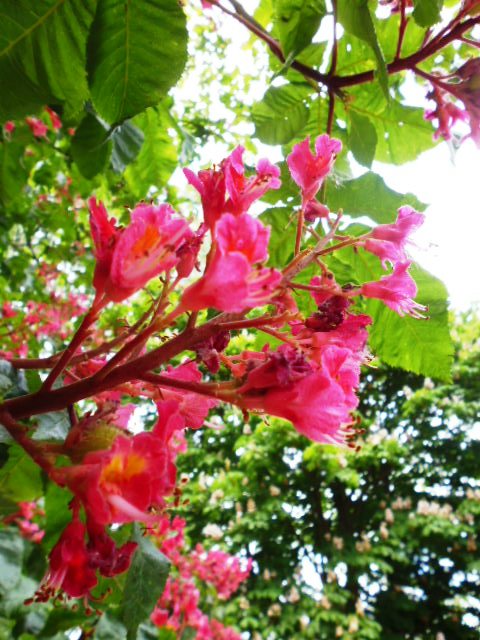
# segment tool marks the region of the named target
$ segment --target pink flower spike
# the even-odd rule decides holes
[[[224,214],[217,223],[216,229],[217,249],[203,277],[185,290],[182,300],[185,309],[198,310],[209,307],[228,312],[239,312],[245,309],[263,305],[269,302],[282,276],[275,269],[253,268],[256,263],[264,261],[268,256],[267,250],[269,235],[269,229],[247,214],[242,214],[236,217],[231,214]]]
[[[409,206],[403,206],[398,211],[398,216],[396,222],[392,224],[378,225],[369,235],[369,236],[362,244],[366,250],[378,256],[382,261],[383,267],[388,261],[393,265],[399,262],[404,262],[408,259],[405,253],[405,245],[408,243],[410,234],[420,227],[424,221],[424,215],[417,212]]]
[[[90,216],[90,224],[91,232],[95,247],[94,251],[96,260],[96,264],[93,281],[94,286],[98,292],[103,292],[109,277],[113,253],[117,241],[120,236],[121,229],[117,227],[115,218],[108,218],[107,212],[103,203],[99,202],[92,196],[88,201]]]
[[[15,123],[12,121],[7,121],[4,126],[4,129],[5,133],[11,135],[15,129],[16,127]]]
[[[270,189],[278,189],[281,185],[279,168],[271,163],[266,159],[262,159],[258,162],[256,175],[245,179],[243,162],[242,158],[244,150],[243,146],[237,146],[232,153],[222,164],[225,174],[225,182],[227,191],[230,197],[227,201],[225,206],[225,210],[235,215],[239,215],[247,211],[253,202],[260,198]]]
[[[224,211],[226,190],[225,183],[225,178],[223,170],[210,169],[206,170],[202,170],[197,174],[188,168],[184,168],[183,172],[189,183],[197,190],[201,197],[205,224],[211,229],[213,229],[217,220],[218,220]]]
[[[186,221],[179,218],[173,218],[174,210],[168,205],[162,205],[158,207],[152,205],[140,204],[133,210],[131,224],[123,231],[115,247],[112,260],[110,277],[107,289],[107,294],[111,300],[120,301],[128,297],[141,288],[152,278],[174,267],[180,259],[176,252],[184,241],[190,231]]]
[[[425,312],[427,308],[413,300],[417,293],[417,285],[408,272],[411,262],[405,262],[403,263],[397,263],[392,274],[387,276],[383,276],[379,281],[365,283],[360,289],[358,293],[366,297],[380,299],[390,308],[401,316],[408,315],[420,319],[426,318],[421,312]]]
[[[320,136],[316,139],[315,146],[316,155],[313,155],[310,148],[310,138],[308,137],[303,141],[294,146],[292,152],[287,158],[287,163],[289,167],[291,175],[296,184],[301,188],[302,194],[302,205],[305,207],[308,202],[314,198],[332,167],[336,157],[342,148],[341,142],[325,134]]]

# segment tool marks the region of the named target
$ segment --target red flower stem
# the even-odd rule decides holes
[[[283,278],[280,286],[289,286],[289,282],[299,273],[305,269],[320,255],[325,251],[324,248],[334,237],[341,219],[342,213],[340,210],[337,217],[330,230],[322,239],[318,241],[316,246],[312,249],[307,249],[294,258],[283,270]]]
[[[77,349],[87,337],[89,328],[97,319],[100,311],[104,305],[104,300],[100,299],[95,301],[90,309],[83,319],[82,323],[73,337],[69,345],[65,350],[49,374],[41,387],[41,391],[45,392],[50,390],[55,381],[68,364]]]
[[[394,60],[387,65],[387,73],[393,74],[410,69],[433,55],[452,42],[462,37],[463,33],[472,28],[480,22],[480,15],[468,19],[463,22],[458,22],[463,14],[459,14],[456,18],[431,41],[426,43],[416,52],[407,57]],[[328,76],[304,64],[294,60],[290,66],[309,78],[323,85],[336,92],[345,87],[371,82],[374,78],[375,71],[373,70],[347,76]],[[216,0],[210,0],[212,4],[241,23],[259,38],[266,42],[272,52],[281,62],[285,62],[285,58],[278,42],[265,31],[243,9],[241,13],[229,10]]]
[[[135,359],[118,366],[102,379],[99,380],[101,372],[62,388],[45,391],[41,389],[38,392],[7,400],[0,408],[9,411],[13,418],[19,419],[35,415],[63,409],[79,401],[133,380],[140,379],[143,374],[168,362],[175,356],[218,333],[221,322],[228,322],[229,314],[221,314],[209,322],[191,331],[185,331],[157,348]]]
[[[480,42],[475,41],[470,39],[466,37],[462,37],[458,39],[465,43],[476,48],[480,48]]]
[[[231,381],[224,383],[200,383],[175,379],[160,374],[150,373],[140,375],[140,379],[150,383],[155,384],[161,387],[170,387],[192,392],[230,402],[230,396],[232,399],[237,395],[232,386]]]
[[[297,226],[296,233],[295,246],[294,255],[297,256],[300,252],[302,237],[303,228],[304,222],[304,212],[303,205],[298,214]]]
[[[220,323],[217,325],[223,330],[235,330],[239,329],[248,328],[263,327],[263,326],[284,320],[288,314],[281,314],[276,316],[267,315],[256,318]]]
[[[329,96],[328,111],[326,131],[328,135],[331,135],[333,127],[334,120],[335,104],[335,93],[329,90]],[[324,201],[326,193],[327,181],[325,181],[323,186],[322,193],[322,201]]]
[[[398,38],[396,52],[394,60],[400,59],[402,47],[407,25],[408,21],[406,17],[405,0],[400,0],[401,6],[401,14],[400,21]]]
[[[129,355],[137,349],[141,348],[153,334],[160,331],[170,325],[178,315],[182,313],[182,311],[178,305],[163,321],[155,321],[154,318],[149,326],[136,336],[111,358],[101,370],[95,376],[99,382],[103,379]]]
[[[115,338],[93,349],[84,352],[71,358],[69,364],[73,365],[85,362],[97,356],[109,351],[114,347],[122,343],[144,323],[152,311],[150,307],[137,322]],[[48,369],[54,365],[64,352],[63,351],[46,358],[38,358],[34,359],[22,358],[14,358],[9,361],[15,369]]]
[[[363,235],[365,236],[360,236],[356,238],[349,238],[332,246],[331,246],[320,251],[320,255],[325,255],[346,247],[351,246],[356,244],[364,238],[368,236],[368,234]]]
[[[43,446],[33,441],[27,436],[26,429],[23,425],[15,421],[7,410],[0,410],[0,422],[12,437],[25,451],[34,461],[37,465],[41,467],[46,473],[50,475],[54,467],[56,457],[46,454]]]

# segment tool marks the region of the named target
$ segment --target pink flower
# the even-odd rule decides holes
[[[329,346],[323,349],[320,360],[320,369],[304,368],[303,375],[299,371],[282,385],[279,379],[266,389],[258,388],[258,383],[250,384],[250,380],[257,377],[255,368],[249,373],[246,383],[239,391],[246,390],[240,401],[240,405],[247,410],[259,410],[289,420],[300,433],[317,442],[344,444],[349,433],[347,426],[352,422],[351,413],[359,403],[353,390],[359,385],[360,363],[350,350],[335,346]]]
[[[62,127],[62,123],[60,118],[56,112],[49,107],[48,106],[45,108],[51,121],[52,127],[54,130],[58,130]]]
[[[242,156],[244,151],[244,147],[238,146],[221,164],[219,169],[203,170],[196,174],[186,167],[183,171],[189,182],[199,193],[201,197],[205,223],[212,230],[219,219],[223,214],[228,212],[238,216],[247,211],[252,203],[263,196],[270,189],[278,189],[281,184],[279,179],[280,170],[266,159],[261,159],[257,166],[256,174],[246,179]],[[227,193],[229,197],[226,201]]]
[[[459,99],[463,102],[468,116],[471,132],[470,136],[474,141],[476,145],[480,148],[480,60],[478,57],[471,59],[458,69],[456,74],[461,82],[449,84],[449,90]]]
[[[304,207],[314,198],[332,167],[336,156],[342,150],[342,145],[340,141],[325,134],[316,138],[315,147],[316,153],[314,156],[310,149],[310,138],[308,137],[302,142],[295,145],[292,152],[287,158],[287,163],[289,167],[291,175],[296,184],[301,188],[302,194],[302,203]]]
[[[279,271],[253,266],[268,257],[267,249],[269,237],[269,229],[247,214],[242,214],[236,217],[231,214],[224,214],[218,222],[215,230],[216,248],[215,253],[202,278],[186,289],[181,302],[185,309],[196,310],[211,307],[224,311],[235,312],[266,304],[271,298],[282,277]]]
[[[104,206],[98,203],[92,198],[89,202],[91,215],[90,220],[97,262],[94,278],[94,285],[98,292],[104,292],[109,299],[117,302],[125,299],[147,284],[150,279],[174,267],[180,260],[177,252],[192,233],[185,220],[173,217],[174,211],[169,205],[156,206],[143,204],[138,205],[131,214],[131,223],[124,229],[116,228],[114,219],[108,219]]]
[[[91,232],[94,243],[94,251],[96,262],[93,283],[97,291],[103,291],[109,278],[113,253],[116,244],[121,234],[122,229],[116,226],[116,218],[108,218],[106,209],[103,203],[99,202],[92,196],[88,201],[90,216],[90,224]]]
[[[244,150],[243,146],[237,146],[230,156],[223,163],[225,178],[226,188],[230,198],[226,201],[225,210],[235,215],[239,215],[247,211],[253,202],[263,196],[269,189],[279,189],[281,185],[279,168],[268,161],[268,159],[261,159],[257,166],[256,175],[247,179],[244,175],[244,167],[242,158]]]
[[[212,398],[205,397],[193,392],[186,391],[175,389],[169,389],[165,387],[161,391],[161,395],[164,400],[175,401],[178,411],[184,420],[184,426],[195,429],[201,428],[211,408],[217,405],[218,401]],[[180,380],[192,382],[201,382],[203,376],[194,362],[190,362],[181,365],[175,368],[170,368],[162,374],[175,380]]]
[[[138,434],[132,437],[118,436],[109,450],[95,451],[87,454],[80,465],[65,470],[67,487],[81,500],[90,520],[101,526],[113,523],[122,523],[136,521],[152,521],[153,516],[149,512],[149,508],[163,505],[164,497],[172,491],[175,481],[175,469],[165,442],[160,433],[162,429],[172,430],[163,422],[152,432]]]
[[[408,315],[417,318],[425,318],[420,312],[426,311],[426,307],[418,303],[413,300],[417,293],[417,287],[415,282],[407,271],[412,263],[408,261],[403,263],[397,263],[392,274],[382,277],[380,281],[364,283],[358,293],[366,297],[380,299],[390,308],[401,316]]]
[[[224,212],[226,191],[224,171],[215,169],[202,170],[197,174],[185,167],[183,171],[189,183],[197,190],[201,197],[205,224],[212,230],[216,222]]]
[[[34,136],[38,138],[47,138],[48,128],[43,121],[37,118],[33,117],[28,117],[24,119],[26,123],[30,128]]]
[[[398,216],[395,223],[382,225],[377,226],[361,244],[365,249],[379,257],[382,261],[384,267],[387,261],[394,265],[399,262],[405,262],[407,259],[405,252],[405,246],[409,239],[409,235],[421,226],[424,221],[424,216],[408,206],[403,206],[398,211]]]
[[[4,126],[4,130],[7,135],[10,136],[14,131],[16,127],[15,123],[12,121],[7,121]]]

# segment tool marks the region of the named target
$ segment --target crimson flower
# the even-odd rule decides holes
[[[69,596],[74,598],[88,596],[97,583],[96,570],[90,566],[89,557],[85,539],[86,533],[86,527],[79,519],[77,514],[63,531],[57,543],[53,548],[49,556],[49,569],[37,596],[41,600],[46,600],[57,591],[62,590]]]
[[[81,464],[66,470],[66,481],[69,488],[82,502],[87,514],[88,518],[99,525],[152,520],[149,508],[163,506],[164,498],[174,487],[176,471],[166,444],[156,431],[149,433],[141,433],[132,437],[118,436],[109,450],[91,452],[85,456]]]
[[[342,148],[341,142],[325,134],[317,137],[315,144],[315,155],[311,153],[309,137],[294,146],[292,152],[287,158],[287,163],[292,177],[296,184],[301,188],[302,194],[302,203],[304,208],[309,201],[313,199],[320,188],[325,178],[331,170],[336,157]]]

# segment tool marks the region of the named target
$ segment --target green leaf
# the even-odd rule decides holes
[[[21,578],[24,547],[23,541],[17,529],[13,528],[5,528],[0,531],[0,593],[3,595],[14,588],[19,582]]]
[[[295,221],[290,222],[290,217],[293,210],[289,207],[277,207],[269,209],[260,215],[260,219],[262,223],[270,227],[270,237],[268,249],[269,253],[269,265],[279,267],[286,265],[291,255],[293,258],[294,243],[292,232],[294,228]]]
[[[261,101],[253,105],[252,112],[252,117],[255,127],[255,135],[263,142],[269,144],[286,144],[307,124],[309,115],[309,110],[305,103],[305,101],[312,91],[303,86],[290,84],[279,87],[272,87],[268,89]]]
[[[348,33],[359,38],[367,43],[372,49],[376,58],[379,80],[385,95],[388,99],[388,74],[384,57],[382,50],[378,41],[373,20],[368,5],[368,0],[338,0],[337,5],[337,13],[339,21]]]
[[[144,143],[136,160],[128,166],[125,172],[125,179],[132,194],[139,199],[145,198],[152,185],[158,188],[165,186],[176,167],[178,159],[176,147],[172,141],[172,136],[168,133],[169,116],[166,105],[161,105],[155,109],[151,108],[134,119],[134,124],[144,132]]]
[[[64,104],[66,111],[71,114],[78,112],[89,95],[86,77],[86,45],[88,34],[95,12],[96,0],[3,0],[0,7],[0,18],[2,25],[0,40],[0,76],[2,80],[2,90],[0,100],[0,121],[23,116],[34,112],[47,103]]]
[[[127,636],[127,631],[125,627],[122,623],[106,613],[104,612],[95,628],[95,631],[93,636],[94,640],[124,640]]]
[[[38,426],[32,437],[33,440],[51,440],[64,441],[67,436],[70,429],[70,420],[67,412],[65,409],[64,411],[52,412],[40,415],[36,418]]]
[[[433,138],[432,128],[429,122],[425,120],[423,109],[414,107],[405,106],[393,99],[385,109],[378,111],[373,105],[364,108],[355,100],[350,110],[369,117],[377,132],[376,161],[399,164],[414,160],[424,151],[433,147],[436,143]]]
[[[415,7],[412,16],[417,24],[422,27],[430,27],[441,20],[441,12],[443,5],[443,0],[414,0],[414,5]]]
[[[135,538],[138,543],[138,547],[135,552],[126,579],[121,606],[121,618],[127,629],[127,640],[134,640],[139,624],[148,618],[164,589],[168,575],[170,564],[167,558],[146,538],[142,537],[137,527]]]
[[[451,381],[451,369],[453,361],[453,346],[449,330],[447,300],[447,291],[442,282],[417,265],[412,265],[410,272],[418,287],[417,302],[428,306],[428,320],[419,320],[409,317],[402,318],[379,301],[371,301],[367,312],[374,317],[374,324],[370,332],[370,346],[383,362],[418,374],[447,382]]]
[[[333,212],[342,209],[347,214],[352,217],[368,216],[375,222],[380,224],[393,222],[396,218],[397,210],[401,205],[409,205],[422,212],[427,206],[410,193],[402,194],[390,189],[385,183],[382,177],[372,172],[366,172],[360,177],[337,184],[332,180],[328,180],[326,194],[326,203]]]
[[[16,143],[15,141],[7,142],[0,143],[0,203],[5,206],[11,205],[21,194],[22,190],[26,183],[28,175],[28,172],[23,161],[23,157],[25,150],[25,145]]]
[[[98,113],[111,124],[120,123],[127,118],[131,117],[158,103],[178,80],[185,66],[187,54],[187,36],[185,15],[179,3],[171,0],[99,0],[97,12],[90,36],[88,62],[89,80],[92,99]]]
[[[370,345],[374,354],[382,361],[388,365],[444,381],[449,381],[451,377],[450,371],[453,359],[453,347],[449,331],[447,305],[447,292],[442,282],[417,265],[412,264],[409,272],[418,285],[418,294],[415,299],[419,303],[428,306],[428,320],[417,319],[407,316],[403,318],[376,299],[365,300],[366,312],[374,319],[370,330]],[[329,262],[341,284],[351,283],[359,285],[365,282],[379,280],[385,273],[378,258],[361,249],[356,251],[349,248],[337,253]]]
[[[30,501],[39,498],[42,494],[42,486],[41,473],[40,469],[24,451],[22,448],[15,444],[13,444],[8,447],[8,458],[5,463],[0,469],[0,512],[5,513],[10,513],[16,509],[16,503],[23,501]]]
[[[88,113],[77,129],[71,143],[71,154],[81,173],[85,178],[90,179],[104,170],[112,152],[112,143],[109,137],[109,130],[107,126],[92,114]]]
[[[275,4],[275,13],[274,32],[278,35],[285,58],[293,58],[310,44],[320,25],[320,23],[326,11],[324,0],[278,0]]]
[[[112,136],[113,147],[111,161],[113,170],[117,173],[123,173],[127,165],[134,161],[138,155],[142,146],[144,139],[144,134],[140,129],[130,122],[126,122],[116,128]]]
[[[352,111],[349,114],[349,125],[348,134],[349,146],[356,160],[364,166],[371,167],[375,154],[377,142],[377,135],[376,130],[369,118]]]
[[[58,485],[50,482],[45,493],[45,507],[46,517],[45,534],[41,544],[48,553],[57,541],[66,525],[71,521],[72,517],[69,504],[72,499],[72,495],[68,490],[60,488]]]

